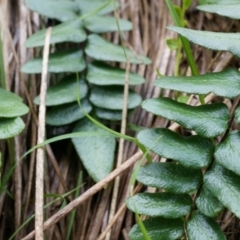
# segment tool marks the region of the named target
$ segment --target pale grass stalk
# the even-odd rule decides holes
[[[44,148],[37,148],[36,165],[36,177],[35,188],[36,186],[35,193],[35,225],[36,235],[35,240],[44,240],[43,222],[44,220],[43,216],[44,198]],[[41,85],[40,96],[39,119],[38,133],[38,137],[37,144],[42,143],[45,139],[45,126],[46,104],[45,106],[46,98],[47,85],[48,67],[48,59],[50,47],[51,28],[48,28],[46,34],[44,48],[43,57],[42,70]]]
[[[127,115],[128,105],[129,85],[129,77],[130,65],[130,61],[128,57],[127,62],[125,78],[124,93],[124,98],[122,114],[121,129],[121,134],[125,135],[126,131]],[[113,193],[112,198],[110,211],[108,223],[110,223],[112,220],[114,216],[116,209],[117,202],[119,189],[120,185],[120,176],[117,176],[114,182]],[[119,141],[118,156],[117,161],[117,165],[115,166],[119,167],[122,164],[123,160],[124,142],[124,138],[121,138]],[[106,240],[110,240],[111,236],[111,231],[109,231],[106,237]]]
[[[77,207],[96,193],[105,187],[105,186],[119,175],[129,168],[136,162],[140,159],[142,158],[143,154],[141,151],[139,151],[131,157],[120,166],[117,168],[103,179],[85,192],[80,196],[71,202],[55,214],[46,221],[44,223],[43,228],[44,230],[48,229],[59,221],[65,216]],[[35,230],[34,230],[22,239],[23,240],[27,240],[32,239],[35,235]]]

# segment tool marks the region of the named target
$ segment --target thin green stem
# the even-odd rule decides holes
[[[192,72],[192,75],[195,76],[199,75],[199,74],[196,63],[193,56],[190,46],[189,42],[185,37],[181,36],[180,37],[180,38],[182,42],[183,47],[186,54],[187,60]],[[171,1],[172,0],[165,0],[166,3],[168,7],[170,14],[171,15],[175,25],[182,28],[180,19]],[[201,104],[205,104],[204,100],[204,96],[203,95],[199,95],[199,97]]]
[[[5,89],[7,88],[6,84],[5,73],[4,61],[3,56],[3,52],[2,39],[0,35],[0,71],[1,83],[1,87]],[[1,33],[1,29],[0,27],[0,31]]]

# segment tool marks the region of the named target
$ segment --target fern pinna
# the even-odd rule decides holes
[[[230,110],[224,103],[206,103],[202,105],[192,106],[167,98],[161,98],[149,99],[143,102],[142,106],[145,110],[175,122],[185,128],[196,132],[191,136],[184,136],[168,129],[154,128],[141,131],[137,137],[140,143],[156,154],[166,159],[168,162],[150,163],[141,167],[137,175],[137,180],[146,185],[160,189],[158,193],[140,193],[127,199],[126,203],[129,209],[135,212],[150,217],[142,222],[148,234],[147,239],[156,240],[166,239],[171,240],[179,239],[200,240],[221,240],[227,238],[215,219],[225,207],[240,219],[240,130],[232,130],[233,120],[240,124],[240,109],[239,105],[240,85],[240,72],[235,69],[227,69],[220,72],[208,73],[199,76],[183,77],[162,77],[155,81],[155,86],[183,92],[190,94],[205,94],[213,93],[218,96],[230,99],[237,99],[233,102],[233,106]],[[177,27],[168,27],[172,30],[191,41],[199,45],[216,50],[229,51],[239,58],[239,33],[219,33],[193,30]],[[199,9],[234,18],[239,18],[240,6],[240,1],[232,1],[202,0]],[[146,239],[141,226],[137,224],[131,229],[129,235],[131,240],[139,240]]]

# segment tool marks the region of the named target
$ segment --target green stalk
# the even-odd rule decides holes
[[[3,53],[2,39],[0,35],[0,71],[1,83],[1,87],[5,89],[6,89],[6,85],[5,72],[4,64]],[[0,27],[0,31],[1,33],[1,29]]]
[[[185,37],[181,36],[180,37],[180,38],[182,42],[183,47],[186,54],[187,60],[192,72],[192,75],[195,76],[199,75],[199,74],[196,63],[193,56],[190,46],[189,42]],[[173,20],[175,25],[179,27],[183,27],[181,26],[181,22],[177,13],[171,1],[169,0],[165,0],[165,1],[167,5],[171,16]],[[199,95],[199,97],[201,104],[205,104],[204,99],[204,95]]]
[[[71,213],[70,217],[67,231],[67,235],[66,240],[69,240],[71,235],[71,233],[73,226],[76,213],[76,210],[73,210]],[[82,184],[82,170],[79,175],[78,182],[77,181],[77,186],[81,186]],[[77,188],[75,194],[75,200],[80,194],[80,188]]]

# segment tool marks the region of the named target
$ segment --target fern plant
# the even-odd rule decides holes
[[[137,175],[137,180],[145,185],[158,188],[160,192],[154,193],[140,193],[127,199],[126,203],[129,209],[135,212],[150,217],[143,222],[150,239],[155,240],[167,239],[172,240],[176,239],[203,240],[221,240],[227,238],[215,219],[225,207],[240,219],[240,153],[239,149],[240,143],[240,131],[230,129],[234,120],[240,125],[240,109],[239,105],[240,85],[240,74],[238,70],[232,69],[227,69],[220,72],[208,73],[199,76],[185,77],[163,77],[155,81],[155,86],[192,94],[207,94],[211,92],[218,96],[231,99],[237,99],[231,110],[223,103],[214,103],[198,106],[192,106],[167,98],[159,98],[149,99],[143,102],[142,106],[145,110],[178,123],[184,128],[195,132],[194,136],[184,136],[168,129],[154,128],[141,131],[137,137],[140,143],[161,157],[166,158],[168,162],[150,163],[141,167]],[[229,51],[239,58],[239,33],[219,33],[203,31],[198,31],[177,27],[168,27],[193,42],[202,46],[216,50]],[[238,17],[235,13],[240,11],[240,1],[231,1],[232,7],[228,1],[216,1],[201,1],[202,5],[198,9],[211,12],[234,18]],[[145,239],[141,228],[136,224],[129,233],[130,239],[135,240]],[[204,3],[212,3],[213,5]]]
[[[141,55],[137,55],[129,50],[111,43],[99,35],[101,33],[107,33],[115,31],[128,31],[132,29],[132,23],[122,19],[117,20],[113,17],[102,15],[113,11],[117,5],[114,1],[98,0],[91,1],[83,0],[70,1],[66,0],[55,1],[51,0],[38,1],[32,0],[27,0],[26,3],[29,8],[46,17],[56,19],[62,23],[58,24],[52,28],[51,41],[53,52],[49,57],[49,63],[48,68],[50,73],[58,73],[57,77],[62,76],[62,79],[48,89],[46,99],[46,104],[48,108],[46,119],[47,124],[55,127],[73,124],[73,132],[86,131],[104,132],[106,131],[98,127],[86,118],[84,118],[86,113],[91,113],[94,118],[101,119],[107,123],[110,121],[120,121],[123,104],[123,89],[125,81],[125,70],[110,65],[105,62],[122,63],[126,63],[128,58],[130,63],[139,64],[150,64],[151,60]],[[97,182],[112,171],[116,142],[115,137],[92,137],[81,139],[72,139],[77,152],[90,176]],[[26,63],[22,68],[23,72],[31,74],[41,73],[42,58],[38,57]],[[42,47],[44,44],[44,38],[47,31],[43,29],[30,37],[26,42],[26,47]],[[141,103],[141,96],[132,90],[129,90],[128,108],[130,112]],[[134,73],[129,73],[129,85],[136,85],[144,83],[144,79],[140,76]],[[71,43],[69,49],[61,43]],[[39,105],[39,96],[33,101]],[[81,98],[81,109],[79,106],[77,99]]]

